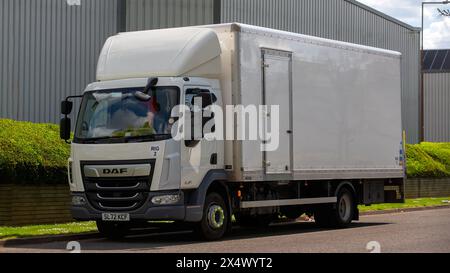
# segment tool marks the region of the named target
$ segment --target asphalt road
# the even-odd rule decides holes
[[[263,230],[257,230],[236,228],[225,240],[214,242],[206,242],[196,241],[191,232],[170,232],[152,231],[146,234],[129,236],[119,242],[115,242],[104,239],[88,239],[79,241],[82,252],[124,252],[135,253],[139,252],[202,253],[226,253],[230,252],[245,253],[286,252],[301,253],[317,252],[324,253],[357,252],[366,253],[371,251],[366,249],[368,243],[374,241],[379,243],[380,251],[384,253],[411,252],[441,252],[450,253],[450,208],[420,211],[363,216],[360,221],[353,224],[350,228],[338,230],[330,230],[317,228],[312,222],[302,222],[279,224],[273,225]],[[67,242],[52,242],[52,243],[6,246],[0,248],[0,252],[66,252]]]

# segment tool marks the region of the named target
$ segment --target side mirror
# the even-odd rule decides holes
[[[72,111],[73,106],[73,102],[66,100],[61,102],[61,114],[65,115],[69,115]]]
[[[149,78],[146,86],[144,89],[143,93],[144,93],[148,94],[152,89],[153,88],[156,86],[159,80],[158,78]]]
[[[71,122],[70,118],[66,117],[65,117],[61,119],[60,124],[60,138],[66,141],[67,141],[70,139],[71,127]]]

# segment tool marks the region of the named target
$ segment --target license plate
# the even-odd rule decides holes
[[[102,220],[105,221],[114,221],[123,222],[130,221],[130,215],[127,213],[102,213]]]

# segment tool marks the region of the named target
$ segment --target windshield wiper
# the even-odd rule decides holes
[[[152,134],[152,135],[134,136],[123,137],[123,138],[125,141],[126,142],[138,142],[152,140],[164,140],[171,136],[170,134]]]
[[[154,141],[157,140],[164,140],[170,138],[171,134],[153,134],[153,135],[131,136],[124,136],[126,137],[120,136],[116,136],[98,137],[85,139],[81,138],[78,138],[79,142],[86,144],[107,143],[121,143],[136,142],[140,142],[152,140]]]
[[[118,142],[118,139],[119,141],[121,137],[107,136],[108,137],[103,137],[85,138],[81,138],[77,139],[82,143],[86,143],[88,144],[91,143],[107,143]]]

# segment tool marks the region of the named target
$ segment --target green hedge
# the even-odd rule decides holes
[[[24,122],[7,119],[0,119],[0,183],[8,183],[12,182],[19,183],[32,183],[36,182],[43,183],[67,183],[66,168],[66,163],[70,153],[70,146],[59,138],[59,126],[51,124],[39,124],[28,122]]]
[[[423,177],[433,178],[434,177],[450,177],[450,143],[429,143],[425,142],[417,145],[407,145],[406,153],[407,163],[407,171],[408,177],[414,178]]]
[[[8,119],[0,119],[0,183],[8,183],[12,182],[25,183],[31,183],[35,182],[44,183],[67,183],[66,170],[66,162],[70,152],[70,145],[59,139],[59,126],[51,124],[39,124],[27,122],[16,121]],[[450,177],[450,143],[423,143],[415,145],[407,145],[407,169],[408,177]]]

